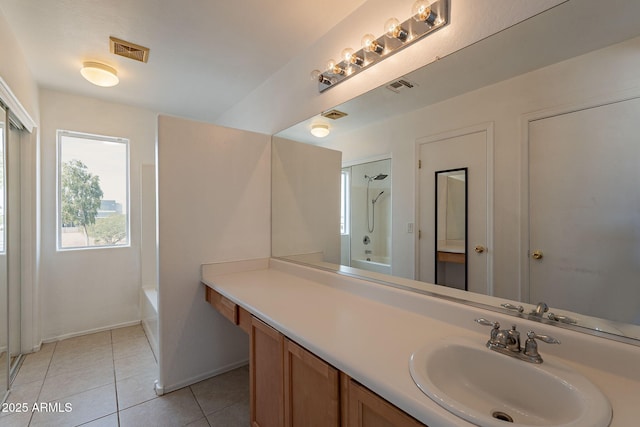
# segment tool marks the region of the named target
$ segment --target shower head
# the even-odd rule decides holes
[[[383,180],[389,176],[386,174],[379,173],[378,175],[372,176],[365,175],[365,179],[368,179],[369,181],[378,180]]]

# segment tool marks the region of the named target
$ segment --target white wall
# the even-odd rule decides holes
[[[152,111],[44,89],[40,92],[41,124],[42,245],[40,290],[43,340],[48,340],[140,320],[139,291],[141,278],[140,265],[140,188],[141,164],[154,163],[154,153],[157,117]],[[130,139],[130,207],[131,247],[125,248],[78,250],[57,252],[56,245],[56,133],[59,129],[126,138]]]
[[[245,363],[248,359],[248,338],[243,332],[220,315],[205,300],[204,286],[200,282],[200,265],[206,263],[270,257],[270,136],[262,135],[160,115],[158,135],[158,197],[159,253],[160,377],[158,387],[161,392],[167,392]]]
[[[324,262],[340,263],[340,235],[335,232],[340,230],[340,194],[334,190],[340,187],[341,153],[337,151],[274,137],[273,142],[271,195],[273,204],[272,217],[272,256],[280,256],[322,253]]]
[[[622,98],[630,92],[640,92],[640,37],[581,56],[493,85],[489,86],[401,116],[390,119],[343,136],[326,147],[343,150],[343,161],[351,162],[389,153],[393,155],[393,267],[394,275],[412,278],[415,270],[414,243],[415,235],[406,233],[406,223],[415,221],[415,207],[416,139],[486,122],[495,122],[494,195],[494,249],[494,281],[495,295],[511,299],[518,299],[518,291],[513,285],[520,282],[520,203],[522,116],[531,112],[614,97]]]
[[[37,239],[39,227],[37,208],[39,203],[38,194],[39,190],[36,185],[39,173],[37,160],[38,140],[38,132],[37,128],[30,134],[21,134],[21,184],[26,193],[22,195],[22,210],[21,214],[22,226],[21,283],[22,281],[21,311],[22,347],[25,352],[31,351],[40,345],[40,318],[38,302],[38,269],[37,262],[39,255],[39,251]],[[9,90],[37,127],[39,123],[39,107],[38,88],[27,65],[26,60],[3,14],[0,11],[0,71],[0,76]]]
[[[264,83],[218,119],[218,123],[227,126],[272,134],[390,81],[402,75],[435,61],[501,30],[565,1],[561,0],[514,1],[510,0],[452,0],[449,25],[343,83],[321,94],[317,91],[317,84],[310,79],[310,72],[314,69],[324,69],[329,58],[337,58],[342,50],[347,47],[359,49],[362,36],[368,33],[382,35],[384,22],[390,17],[395,16],[401,21],[409,17],[414,0],[368,0],[352,14],[339,23],[300,55],[282,67],[280,71],[269,77]]]
[[[25,58],[18,45],[18,41],[10,30],[10,26],[0,10],[0,76],[11,89],[13,93],[34,121],[38,124],[39,118],[38,93],[38,87],[32,76]]]

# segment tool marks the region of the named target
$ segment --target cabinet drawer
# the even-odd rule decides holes
[[[206,287],[206,301],[210,303],[213,307],[225,317],[237,326],[239,324],[238,309],[239,307],[233,302],[216,291],[207,286]]]

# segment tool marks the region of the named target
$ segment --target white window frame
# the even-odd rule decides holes
[[[56,171],[56,250],[62,252],[67,251],[126,248],[131,247],[131,217],[130,194],[131,189],[130,172],[130,141],[126,138],[116,137],[64,130],[57,130],[56,143],[57,160]],[[62,160],[62,139],[64,136],[111,143],[118,143],[125,144],[126,150],[126,220],[127,240],[127,244],[115,244],[84,246],[62,247],[62,243],[61,186]]]

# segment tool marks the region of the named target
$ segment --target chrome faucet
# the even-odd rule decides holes
[[[547,304],[543,302],[539,302],[536,307],[530,314],[535,316],[538,317],[542,317],[544,313],[548,311],[549,309],[548,305]]]
[[[514,324],[510,330],[501,330],[499,322],[492,322],[483,318],[475,319],[478,324],[492,327],[489,340],[486,345],[489,349],[532,363],[540,364],[544,361],[538,352],[536,339],[551,344],[560,344],[560,341],[552,337],[544,335],[539,335],[532,331],[528,332],[524,347],[521,348],[520,333]]]

